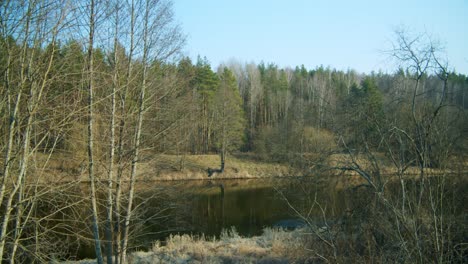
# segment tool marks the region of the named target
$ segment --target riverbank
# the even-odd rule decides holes
[[[361,169],[370,172],[375,170],[367,158],[362,156],[351,157],[347,154],[336,154],[325,156],[318,154],[304,155],[301,165],[284,162],[283,163],[267,162],[256,159],[253,154],[244,154],[236,156],[229,156],[226,162],[224,173],[215,172],[210,175],[209,170],[216,171],[220,166],[220,159],[218,155],[181,155],[149,154],[144,156],[138,165],[137,181],[167,181],[221,179],[249,179],[287,177],[315,176],[320,175],[335,176],[346,185],[358,185],[366,182],[356,172],[343,168],[350,167],[353,159],[359,163]],[[37,172],[43,174],[35,177],[44,183],[63,182],[84,182],[88,181],[86,159],[63,155],[50,157],[42,156],[35,157],[39,164],[44,160],[48,159],[48,166],[43,169],[37,168]],[[450,161],[451,169],[425,169],[426,174],[432,174],[436,175],[453,173],[460,174],[466,173],[468,166],[468,157],[455,157]],[[397,175],[397,169],[385,155],[377,153],[374,157],[378,163],[381,175]],[[107,171],[106,172],[107,162],[101,162],[96,167],[97,176],[101,174],[101,178],[106,179]],[[419,175],[419,169],[415,167],[407,167],[404,175]],[[124,178],[128,175],[129,166],[125,166]]]
[[[219,155],[177,155],[155,154],[146,154],[138,164],[138,172],[137,177],[138,181],[167,181],[190,180],[223,179],[251,179],[296,176],[304,176],[304,171],[287,163],[279,163],[258,161],[247,156],[240,156],[238,157],[230,156],[226,162],[224,173],[215,172],[209,177],[208,169],[217,170],[220,166],[220,160]],[[87,168],[87,161],[85,157],[75,157],[72,155],[54,155],[50,156],[39,154],[35,156],[35,161],[40,164],[47,162],[47,166],[42,167],[36,167],[36,173],[40,182],[45,183],[68,182],[84,182],[88,181]],[[107,162],[100,162],[95,164],[95,171],[99,178],[106,179],[107,175]],[[127,163],[124,167],[124,180],[129,174],[130,166]]]
[[[191,236],[187,235],[175,235],[167,239],[166,243],[163,247],[157,242],[150,252],[136,252],[130,255],[130,263],[293,263],[297,262],[301,263],[306,260],[304,245],[306,237],[305,229],[301,229],[290,231],[279,229],[266,228],[261,236],[250,237],[250,238],[240,236],[234,229],[229,231],[224,231],[218,239]]]
[[[163,181],[182,180],[198,180],[211,178],[215,179],[241,179],[264,178],[274,177],[297,176],[301,176],[305,173],[299,169],[289,165],[288,163],[282,163],[264,162],[252,159],[242,156],[237,157],[231,156],[227,158],[224,173],[214,172],[210,177],[207,170],[216,170],[220,168],[220,159],[219,155],[154,155],[149,161],[141,164],[141,180],[159,180]]]
[[[251,237],[244,237],[239,235],[235,229],[227,230],[223,231],[218,239],[203,236],[199,237],[188,235],[176,235],[168,237],[163,246],[157,241],[151,250],[145,252],[141,251],[134,252],[129,255],[128,263],[136,264],[165,263],[169,264],[184,263],[303,263],[309,260],[311,261],[309,252],[304,248],[311,233],[305,227],[288,231],[288,230],[273,228],[265,228],[262,235]],[[76,261],[64,262],[67,264],[94,264],[96,260],[84,260],[80,261]]]

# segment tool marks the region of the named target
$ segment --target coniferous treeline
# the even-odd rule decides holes
[[[411,108],[414,78],[410,72],[400,69],[393,73],[380,73],[361,74],[353,70],[341,71],[320,66],[314,69],[307,69],[303,66],[283,69],[273,64],[242,64],[235,62],[219,66],[216,73],[206,59],[199,58],[195,63],[186,57],[178,61],[169,62],[156,59],[147,62],[148,95],[143,126],[143,145],[157,153],[188,154],[218,153],[222,148],[224,124],[229,121],[229,150],[236,152],[255,152],[266,160],[285,161],[296,153],[320,151],[306,141],[322,136],[326,139],[343,137],[347,144],[358,144],[363,137],[378,147],[378,137],[372,127],[375,122],[383,124],[409,122],[407,112]],[[6,103],[15,100],[7,87],[12,86],[11,80],[20,80],[26,73],[21,71],[22,62],[15,59],[10,53],[34,52],[35,71],[27,74],[41,75],[41,71],[47,70],[47,85],[44,90],[35,116],[38,120],[34,128],[34,138],[30,145],[43,153],[49,150],[69,152],[74,155],[84,155],[84,135],[86,103],[83,91],[85,77],[83,71],[86,65],[86,51],[82,41],[72,40],[45,44],[35,48],[25,43],[22,47],[12,35],[2,39],[2,71],[9,81],[2,83],[2,136],[7,136],[11,107]],[[97,147],[104,157],[108,139],[108,125],[111,114],[110,100],[112,93],[125,109],[116,109],[116,117],[132,124],[135,120],[139,96],[137,87],[142,77],[141,57],[131,57],[118,41],[115,46],[96,48],[94,52],[97,127],[99,143]],[[468,79],[464,74],[449,73],[445,104],[446,122],[451,125],[448,135],[458,137],[466,129],[464,123],[468,106]],[[440,99],[443,82],[436,75],[423,75],[417,100],[421,102],[421,107],[429,107]],[[130,138],[122,138],[122,145],[130,144],[132,133],[128,131],[120,131],[129,134]],[[18,109],[17,122],[25,122],[26,117],[20,117],[25,112]],[[47,57],[54,56],[50,69],[46,69]],[[128,76],[128,68],[131,63],[132,76]],[[111,88],[115,85],[119,87],[113,94]],[[224,107],[229,107],[225,112],[219,110]],[[419,114],[424,115],[424,108]]]
[[[237,112],[238,116],[231,116],[230,119],[243,119],[243,131],[236,134],[237,139],[243,141],[238,146],[237,151],[246,152],[254,152],[266,160],[275,161],[285,161],[295,157],[297,153],[319,152],[328,144],[334,145],[338,137],[342,137],[347,145],[357,148],[365,139],[377,151],[379,146],[380,132],[393,126],[409,126],[411,122],[408,115],[411,110],[414,76],[410,73],[401,69],[392,74],[377,73],[359,74],[354,71],[345,72],[321,67],[311,70],[299,66],[294,69],[280,69],[275,64],[264,65],[230,63],[227,67],[236,77],[242,112]],[[176,142],[183,138],[188,140],[177,145],[179,153],[203,154],[215,153],[219,150],[216,145],[218,117],[215,104],[224,99],[216,96],[217,78],[205,60],[199,60],[194,66],[189,59],[184,59],[177,67],[186,71],[183,75],[187,82],[181,85],[191,98],[191,103],[183,106],[191,116],[190,122],[185,122],[193,126],[178,130],[183,134],[166,133],[158,142],[162,145],[160,151],[172,152]],[[448,75],[446,96],[441,92],[445,83],[435,75],[423,76],[421,86],[416,99],[419,103],[418,115],[429,115],[431,109],[444,95],[444,121],[447,128],[446,134],[447,140],[461,138],[466,128],[464,124],[466,120],[468,78],[461,74],[452,73]],[[380,126],[380,131],[376,131],[376,123]],[[443,142],[434,143],[434,148]],[[329,142],[319,142],[325,140]]]
[[[411,74],[401,69],[392,74],[382,73],[360,74],[353,70],[343,71],[321,67],[309,70],[304,67],[282,69],[273,64],[243,64],[235,63],[219,66],[218,72],[214,72],[208,60],[199,58],[195,64],[188,57],[174,63],[155,61],[148,66],[150,82],[146,120],[144,124],[144,144],[156,152],[200,154],[217,153],[219,149],[223,119],[233,122],[230,135],[234,142],[232,151],[264,153],[275,159],[287,156],[288,152],[306,152],[315,151],[302,142],[314,134],[329,133],[345,136],[351,144],[363,135],[367,138],[372,138],[372,128],[366,127],[371,119],[382,122],[390,118],[401,123],[408,122],[405,118],[411,102],[411,86],[413,81]],[[48,134],[42,141],[31,143],[43,152],[52,147],[55,151],[81,152],[76,146],[85,141],[77,139],[84,124],[72,122],[60,131],[53,121],[66,119],[82,120],[86,106],[82,95],[83,77],[82,70],[85,64],[85,50],[78,41],[72,40],[55,48],[55,59],[49,74],[50,78],[38,118],[44,118],[36,128],[36,135]],[[95,67],[99,77],[96,81],[98,99],[96,103],[100,140],[104,141],[108,131],[110,89],[114,67],[112,50],[95,49]],[[468,78],[462,74],[451,73],[449,77],[446,105],[454,114],[447,114],[447,121],[454,125],[453,129],[463,129],[464,112],[468,107]],[[442,81],[432,74],[423,78],[421,93],[417,99],[428,106],[440,99]],[[130,85],[125,98],[129,115],[135,114],[138,96]],[[219,109],[227,101],[230,105],[229,116],[223,116]],[[128,63],[129,57],[122,50],[117,52],[123,65]],[[138,82],[139,75],[127,81],[122,73],[118,82]],[[38,51],[38,57],[51,55],[47,47]],[[10,76],[18,71],[19,65],[10,63]],[[8,89],[3,89],[3,102],[8,100]],[[135,60],[133,68],[141,68],[139,60]],[[117,90],[118,100],[123,100],[124,95]],[[4,124],[2,135],[6,135],[8,126]],[[229,86],[229,94],[222,92],[225,86]],[[5,108],[2,119],[8,123]],[[10,37],[15,49],[21,49]],[[463,130],[450,131],[454,134]],[[229,78],[229,83],[223,80]]]

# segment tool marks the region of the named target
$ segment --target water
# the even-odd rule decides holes
[[[161,183],[150,188],[144,183],[140,187],[141,219],[147,219],[139,226],[138,231],[141,235],[134,241],[140,248],[148,248],[156,240],[163,240],[171,234],[189,234],[211,236],[219,236],[222,230],[234,227],[239,234],[245,236],[259,235],[265,227],[271,227],[278,226],[290,228],[302,224],[299,212],[319,222],[326,220],[332,220],[343,213],[347,208],[345,194],[326,184],[319,184],[310,179],[289,178],[281,180],[226,180],[192,181],[180,183]]]

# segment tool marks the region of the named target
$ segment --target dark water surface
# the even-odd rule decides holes
[[[310,178],[288,178],[277,180],[220,180],[190,181],[178,183],[142,183],[140,187],[140,200],[141,205],[140,217],[145,220],[136,231],[141,234],[135,241],[135,245],[147,248],[156,240],[163,240],[171,234],[190,234],[210,236],[219,236],[222,230],[234,227],[240,235],[247,236],[259,235],[265,227],[279,226],[288,228],[302,224],[297,212],[301,212],[318,221],[323,221],[324,212],[329,221],[343,213],[347,207],[345,195],[328,184],[318,184]]]

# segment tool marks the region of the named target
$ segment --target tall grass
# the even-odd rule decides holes
[[[147,252],[136,252],[132,254],[130,259],[131,263],[281,263],[304,262],[306,259],[304,248],[307,236],[304,229],[299,229],[291,231],[287,231],[282,229],[266,228],[261,236],[251,237],[249,238],[240,236],[234,228],[230,230],[224,230],[221,234],[219,239],[202,236],[184,235],[178,235],[170,236],[163,245],[159,242],[154,245],[151,251]]]

